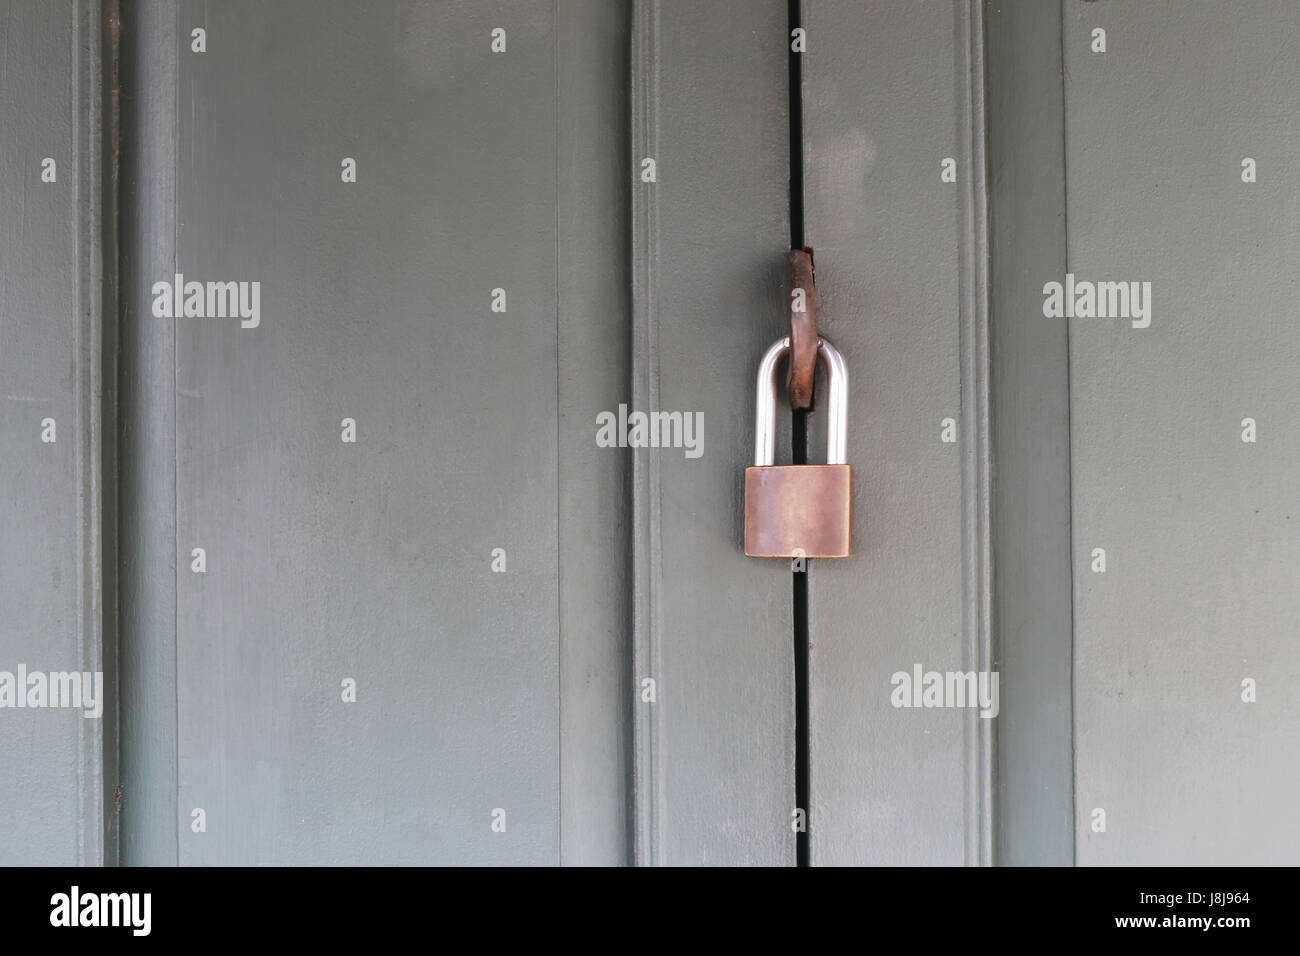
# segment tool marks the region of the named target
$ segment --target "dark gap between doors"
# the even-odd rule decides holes
[[[810,776],[808,580],[810,561],[805,559],[803,571],[792,571],[792,628],[795,711],[795,807],[803,812],[802,827],[796,827],[796,866],[809,866],[810,806]],[[789,90],[790,242],[792,250],[805,248],[804,225],[802,101],[801,53],[795,52],[793,42],[794,31],[802,25],[800,0],[788,0],[788,33],[787,38]],[[807,411],[792,411],[792,464],[807,464]]]

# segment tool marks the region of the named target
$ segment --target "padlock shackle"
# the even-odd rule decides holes
[[[788,336],[775,341],[765,353],[760,363],[757,378],[754,466],[771,466],[774,461],[775,425],[778,386],[777,373],[780,362],[790,351],[790,340]],[[818,354],[824,363],[828,374],[827,464],[846,464],[848,389],[847,367],[840,352],[826,338],[818,338]]]

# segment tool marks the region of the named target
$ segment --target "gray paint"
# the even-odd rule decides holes
[[[556,7],[558,193],[557,208],[559,447],[560,833],[563,864],[620,865],[630,861],[631,794],[628,767],[634,698],[630,634],[631,537],[625,506],[630,474],[630,454],[596,447],[593,439],[596,416],[626,400],[630,369],[629,199],[627,144],[628,107],[625,84],[618,82],[629,70],[629,9],[605,0],[565,0]]]
[[[247,332],[227,323],[183,323],[178,329],[178,536],[182,550],[207,545],[211,568],[205,578],[181,571],[178,588],[182,816],[198,805],[208,810],[209,834],[182,833],[182,862],[555,862],[558,846],[556,327],[554,25],[549,8],[475,4],[373,8],[338,3],[328,18],[304,7],[225,6],[206,10],[210,52],[186,62],[181,99],[208,107],[181,114],[180,263],[197,276],[265,278],[263,327]],[[317,68],[287,70],[267,53],[292,41],[315,51]],[[355,189],[338,181],[342,156],[359,159]],[[489,52],[489,31],[502,24],[509,34],[507,54]],[[359,681],[357,704],[340,703],[340,679]],[[494,315],[488,305],[494,288],[506,288],[508,312]],[[344,416],[357,420],[358,444],[339,441]],[[506,549],[507,574],[491,572],[493,548]],[[506,810],[507,832],[490,830],[495,808]]]
[[[21,663],[31,671],[103,671],[109,694],[101,719],[86,719],[78,709],[3,709],[0,719],[0,864],[99,864],[116,859],[110,809],[103,788],[115,774],[115,682],[111,607],[106,610],[102,560],[105,494],[99,463],[105,455],[102,236],[102,52],[98,2],[43,4],[15,2],[0,20],[0,109],[5,134],[0,140],[0,248],[5,252],[0,288],[0,450],[6,492],[0,504],[0,668],[13,674]],[[42,160],[56,160],[56,182],[42,182]],[[55,443],[42,443],[42,420],[55,419]]]
[[[114,788],[122,783],[121,861],[128,863],[793,863],[793,726],[789,565],[743,558],[741,477],[750,452],[756,361],[784,324],[788,208],[785,3],[563,0],[555,4],[123,4],[120,259],[105,134],[110,5],[12,3],[3,19],[0,454],[9,465],[0,513],[0,664],[115,670],[120,605],[121,776],[114,704],[99,723],[65,712],[0,712],[0,863],[114,863]],[[1279,107],[1300,82],[1289,60],[1300,18],[1282,4],[898,4],[805,0],[805,194],[825,330],[852,370],[849,460],[857,465],[857,557],[811,568],[813,862],[826,863],[1284,863],[1296,856],[1296,592],[1294,376],[1300,345],[1289,319],[1297,140]],[[992,659],[1003,680],[997,725],[958,710],[897,710],[888,703],[894,670],[980,668]],[[1152,281],[1153,325],[1041,318],[1041,287],[1069,269],[1084,278]],[[595,448],[595,414],[618,407],[704,412],[705,455]],[[178,271],[194,279],[261,279],[263,322],[151,316],[151,284]],[[60,422],[57,445],[38,442],[44,407]],[[42,156],[60,157],[58,185],[38,182]],[[508,29],[508,54],[488,53],[491,27]],[[338,181],[341,157],[358,158],[359,183]],[[1240,182],[1241,157],[1259,160],[1259,183]],[[1240,702],[1241,677],[1259,680],[1259,703]],[[943,417],[959,420],[958,444],[938,441]],[[358,420],[358,444],[338,441],[343,416]],[[359,679],[358,703],[339,701],[342,677]],[[1093,27],[1108,29],[1108,53],[1088,52]],[[208,53],[188,49],[194,25],[208,28]],[[508,573],[490,573],[492,547],[508,549]],[[207,548],[208,573],[190,573],[193,546]],[[658,160],[658,182],[639,182],[642,157]],[[495,286],[508,288],[508,313],[487,308]],[[958,159],[958,183],[939,181],[944,156]],[[1089,831],[1091,808],[1107,809],[1107,833]],[[1258,443],[1239,441],[1245,416],[1259,421]],[[491,833],[491,808],[507,809],[508,832]],[[1107,548],[1106,575],[1088,569],[1095,546]],[[656,703],[641,703],[642,678],[657,680]],[[207,811],[207,833],[189,829],[194,806]]]
[[[609,215],[627,199],[624,98],[608,78],[626,71],[627,15],[611,5],[566,5],[558,32],[548,10],[395,4],[319,17],[317,7],[182,7],[178,20],[129,7],[127,52],[141,99],[127,102],[130,140],[151,145],[128,155],[128,241],[158,254],[127,278],[123,320],[132,353],[124,368],[123,446],[131,456],[123,510],[133,546],[162,574],[142,574],[124,560],[132,728],[132,862],[524,862],[620,863],[627,860],[626,742],[631,696],[626,598],[627,526],[620,518],[628,454],[594,447],[595,413],[627,399],[626,215]],[[178,271],[195,280],[262,278],[262,326],[241,330],[236,319],[153,319],[151,284]],[[258,44],[292,39],[312,51],[310,66],[288,72]],[[358,158],[359,183],[339,182],[341,157]],[[507,28],[507,54],[489,53],[489,30]],[[357,419],[358,445],[339,441],[342,417]],[[359,680],[357,704],[339,700],[342,677]],[[491,574],[492,547],[507,548],[507,574]],[[508,312],[489,312],[491,289],[506,287]],[[207,28],[208,53],[190,51],[189,31]],[[191,547],[206,548],[208,572],[191,573]],[[507,810],[507,833],[490,831],[493,808]],[[205,810],[208,832],[191,831],[192,809]],[[181,109],[149,100],[176,88]]]
[[[631,696],[626,621],[627,530],[619,515],[628,455],[594,447],[595,413],[625,400],[627,339],[626,214],[625,104],[610,76],[626,70],[627,20],[620,9],[566,4],[559,31],[549,8],[341,4],[325,18],[316,6],[184,6],[172,37],[182,109],[151,116],[163,141],[153,154],[159,181],[175,165],[175,207],[159,209],[159,221],[175,221],[177,269],[192,279],[262,279],[262,323],[256,330],[222,319],[153,320],[175,329],[175,637],[179,857],[182,863],[458,862],[615,863],[627,861],[626,726]],[[168,635],[163,628],[127,637],[165,682]],[[291,44],[313,51],[309,63],[291,70],[265,50]],[[169,266],[133,287],[143,310],[153,281],[171,278]],[[358,183],[338,181],[342,156],[358,159]],[[208,53],[190,52],[189,30],[207,28]],[[489,52],[489,31],[507,29],[507,54]],[[341,418],[357,420],[358,444],[340,442]],[[359,681],[357,704],[339,700],[343,677]],[[208,572],[191,573],[191,547],[206,548]],[[492,548],[507,549],[507,574],[491,574]],[[508,312],[490,312],[491,289],[506,288]],[[495,807],[507,810],[507,833],[490,830]],[[191,831],[192,809],[205,810],[207,833]],[[154,522],[171,519],[165,498]]]
[[[130,865],[174,865],[178,860],[177,761],[175,455],[175,325],[153,319],[148,291],[156,277],[175,273],[175,203],[174,134],[177,109],[176,4],[160,1],[123,3],[120,57],[122,149],[119,188],[121,257],[119,310],[118,443],[121,476],[118,483],[119,549],[119,630],[121,654],[121,739],[122,793],[121,862]]]
[[[962,2],[922,5],[808,0],[803,6],[809,44],[804,65],[806,237],[815,252],[822,332],[840,348],[850,369],[849,463],[856,465],[854,558],[811,563],[809,584],[811,703],[811,860],[815,864],[971,864],[988,861],[989,726],[967,710],[897,709],[891,703],[891,675],[920,663],[928,670],[976,670],[988,659],[986,501],[982,271],[982,144],[979,6]],[[940,443],[941,420],[956,418],[960,443]],[[940,182],[942,158],[958,160],[958,183]]]
[[[1154,313],[1146,330],[1117,319],[1073,319],[1070,327],[1078,860],[1083,864],[1294,863],[1300,850],[1300,823],[1294,809],[1300,762],[1300,700],[1296,695],[1300,501],[1297,497],[1300,333],[1294,320],[1300,138],[1291,115],[1300,69],[1292,53],[1300,41],[1300,8],[1288,3],[1248,2],[1229,5],[1199,2],[1071,4],[1065,17],[1066,131],[1070,269],[1081,278],[1151,281]],[[1107,30],[1108,53],[1089,52],[1091,29]],[[1242,703],[1240,680],[1259,681],[1258,704]],[[1241,182],[1242,157],[1258,160],[1258,183]],[[1092,833],[1090,813],[1099,806],[1107,811],[1107,833]],[[1089,570],[1094,547],[1107,549],[1106,574]],[[1241,442],[1241,420],[1258,422],[1258,443]]]
[[[993,485],[994,609],[1002,701],[997,726],[996,860],[1008,865],[1068,865],[1073,862],[1073,746],[1071,718],[1072,588],[1069,529],[1069,347],[1066,320],[1042,317],[1042,275],[1065,274],[1065,203],[1060,6],[1035,0],[1002,0],[986,7],[991,231],[991,412],[997,481]]]
[[[175,330],[177,819],[181,863],[554,862],[558,855],[558,717],[555,49],[551,11],[475,5],[355,7],[221,5],[186,4],[174,31],[180,106],[172,140],[151,155],[158,174],[175,164],[176,269],[197,280],[262,280],[261,326],[246,330],[227,318],[156,320],[154,328]],[[489,29],[508,28],[508,54],[489,53]],[[293,46],[312,54],[292,67],[268,52]],[[340,183],[340,160],[358,158],[358,183]],[[207,53],[189,51],[189,30],[208,29]],[[507,288],[507,313],[488,310],[494,287]],[[339,441],[344,417],[357,420],[358,444]],[[344,677],[359,682],[355,705],[339,700]],[[191,573],[193,547],[206,548],[207,573]],[[496,546],[507,549],[507,574],[489,570]],[[492,833],[492,810],[506,809],[507,833]],[[194,808],[206,812],[207,833],[191,831]],[[147,308],[149,282],[130,292]],[[148,634],[124,635],[143,651]]]
[[[675,450],[639,450],[633,457],[634,599],[635,677],[657,680],[657,704],[641,704],[636,729],[636,850],[639,864],[793,864],[793,717],[789,564],[748,560],[743,554],[743,468],[752,455],[753,389],[759,358],[784,325],[785,259],[789,236],[785,28],[786,4],[777,0],[703,8],[686,0],[638,0],[634,5],[631,89],[633,181],[633,408],[703,412],[704,453],[694,460]],[[640,158],[656,158],[658,182],[640,182]]]

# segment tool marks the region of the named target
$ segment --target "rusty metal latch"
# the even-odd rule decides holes
[[[786,383],[786,389],[790,407],[795,410],[812,410],[814,404],[815,374],[818,355],[818,313],[812,249],[792,249],[787,258],[790,270],[791,288],[789,307],[789,330],[790,354]]]

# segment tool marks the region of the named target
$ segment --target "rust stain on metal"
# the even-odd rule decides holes
[[[800,250],[791,250],[788,256],[791,280],[791,293],[789,307],[789,334],[791,346],[788,362],[786,389],[791,408],[797,410],[809,410],[813,409],[815,373],[818,355],[818,311],[812,250],[807,248]],[[795,295],[796,290],[802,290],[803,296]]]

